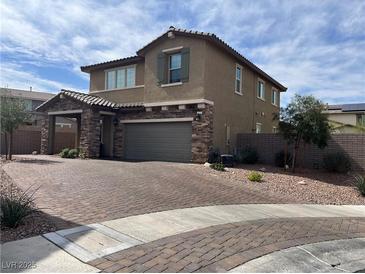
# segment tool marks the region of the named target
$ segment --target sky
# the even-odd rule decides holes
[[[84,92],[88,91],[89,81],[88,74],[80,72],[80,66],[131,56],[146,44],[167,30],[170,26],[214,33],[289,89],[282,97],[282,105],[287,104],[295,93],[314,96],[329,104],[365,102],[365,0],[334,1],[300,1],[240,0],[172,1],[168,0],[86,1],[71,1],[1,0],[0,5],[1,36],[0,41],[1,65],[1,87],[28,89],[31,85],[34,90],[56,93],[63,88]]]

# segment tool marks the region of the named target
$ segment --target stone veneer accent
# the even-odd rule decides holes
[[[208,153],[213,144],[213,106],[206,104],[204,108],[198,109],[197,103],[190,105],[186,105],[186,109],[181,109],[177,106],[169,106],[167,110],[162,111],[160,107],[153,107],[151,111],[132,109],[127,110],[123,109],[119,111],[115,117],[119,120],[140,119],[182,118],[191,117],[195,119],[192,122],[192,162],[197,163],[202,163],[206,161],[208,157]],[[91,158],[98,158],[100,155],[100,123],[101,115],[99,112],[101,109],[88,106],[69,98],[63,98],[56,102],[47,109],[47,112],[52,111],[58,111],[82,109],[83,111],[79,116],[81,120],[80,137],[80,148],[84,152],[86,157]],[[114,127],[113,157],[117,158],[123,158],[124,134],[124,125],[120,123]],[[53,153],[49,148],[49,144],[50,122],[51,116],[46,115],[42,122],[41,137],[41,154]],[[201,112],[200,118],[197,120],[197,112]]]
[[[151,119],[174,118],[183,118],[190,117],[195,118],[192,122],[192,162],[197,163],[204,163],[208,158],[209,149],[213,146],[213,106],[206,104],[204,109],[198,109],[196,104],[193,105],[187,105],[186,109],[179,109],[178,106],[169,106],[168,110],[161,111],[161,107],[153,107],[151,111],[146,112],[146,111],[119,113],[117,117],[119,120],[142,119]],[[120,124],[115,127],[114,138],[114,156],[123,158],[124,132],[124,124]],[[197,112],[202,112],[201,118],[198,120],[195,119],[197,116]]]
[[[53,111],[76,110],[81,109],[84,111],[80,114],[76,114],[81,117],[80,140],[80,144],[79,148],[84,152],[86,157],[91,158],[98,158],[100,155],[100,123],[99,123],[101,116],[99,113],[99,109],[94,109],[75,100],[68,98],[63,98],[56,102],[50,107],[47,110],[47,112]],[[53,151],[49,149],[49,132],[50,121],[52,116],[46,115],[42,122],[41,137],[41,154],[46,154],[53,153]]]

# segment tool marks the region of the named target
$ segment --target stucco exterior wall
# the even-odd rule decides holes
[[[225,52],[206,42],[205,51],[206,56],[205,61],[205,98],[214,101],[215,110],[213,122],[214,132],[213,140],[214,146],[219,148],[223,152],[232,152],[236,146],[236,137],[238,133],[249,133],[255,131],[256,123],[262,123],[262,132],[271,133],[273,129],[273,126],[277,126],[277,121],[272,121],[273,113],[279,111],[279,107],[271,105],[271,90],[272,86],[267,80],[265,83],[265,101],[256,98],[258,75],[243,64],[239,63],[243,68],[242,95],[235,94],[235,72],[237,61]],[[229,127],[230,134],[230,141],[227,143],[227,127]],[[280,94],[279,96],[278,105],[280,105]]]
[[[169,101],[193,99],[199,99],[204,98],[204,90],[205,56],[205,41],[198,39],[194,39],[186,37],[177,36],[172,39],[166,39],[148,51],[145,56],[145,102],[156,102]],[[164,49],[174,48],[181,46],[190,48],[189,80],[181,85],[169,87],[162,87],[158,85],[157,68],[157,58],[159,53]]]
[[[105,82],[105,69],[100,69],[102,70],[94,70],[90,72],[90,78],[89,91],[99,91],[104,90],[106,89]],[[144,63],[142,62],[136,64],[136,83],[135,81],[136,86],[139,86],[144,84]]]
[[[356,126],[356,114],[352,113],[332,113],[328,114],[328,119],[334,121],[339,122],[345,124],[347,124]]]
[[[141,102],[145,101],[144,100],[144,88],[142,87],[136,87],[138,88],[122,89],[114,90],[98,92],[93,92],[92,95],[95,95],[106,99],[113,102],[120,103]]]

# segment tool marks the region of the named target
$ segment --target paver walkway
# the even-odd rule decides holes
[[[291,201],[285,200],[252,190],[242,183],[226,180],[213,176],[207,176],[194,171],[194,165],[190,164],[159,162],[127,162],[100,160],[63,159],[58,157],[43,155],[17,156],[25,159],[4,165],[4,169],[20,188],[26,189],[31,186],[36,187],[41,186],[36,195],[36,202],[46,213],[77,224],[89,224],[134,215],[173,209],[200,206],[224,204],[272,203],[287,203]]]
[[[215,272],[225,272],[250,260],[275,251],[298,245],[331,240],[365,237],[365,218],[295,218],[291,219],[270,219],[221,225],[176,235],[115,253],[89,263],[104,272]]]

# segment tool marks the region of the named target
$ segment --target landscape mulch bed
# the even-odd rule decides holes
[[[56,225],[50,216],[40,210],[37,210],[32,214],[24,219],[24,221],[18,227],[14,228],[9,228],[5,226],[1,223],[0,242],[2,243],[38,235],[57,230],[56,229]],[[0,191],[1,197],[8,195],[11,191],[13,196],[16,195],[18,196],[22,194],[22,191],[13,183],[11,178],[2,170],[2,165],[9,161],[1,159],[0,174]]]
[[[354,177],[355,173],[343,174],[335,173],[331,173],[321,170],[306,169],[298,168],[294,174],[281,168],[271,166],[254,164],[256,165],[239,165],[232,168],[226,168],[225,172],[216,171],[208,167],[199,166],[200,172],[208,173],[214,176],[220,176],[225,179],[238,180],[248,187],[260,191],[261,193],[278,194],[290,200],[295,200],[302,203],[329,204],[340,205],[348,204],[357,205],[365,205],[365,197],[362,196],[354,184]],[[248,174],[252,171],[257,171],[263,174],[263,182],[252,182],[247,179]]]

